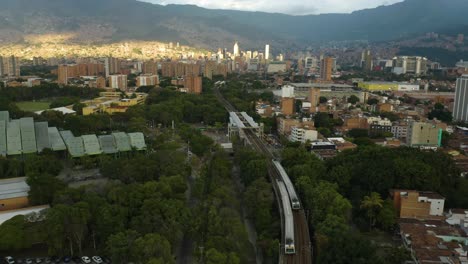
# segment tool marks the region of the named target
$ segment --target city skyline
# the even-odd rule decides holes
[[[357,0],[353,1],[339,0],[328,0],[322,1],[316,0],[304,2],[296,0],[285,2],[274,2],[263,0],[256,1],[246,0],[239,1],[231,0],[221,2],[212,0],[204,0],[200,1],[192,0],[139,0],[139,1],[162,5],[177,4],[183,5],[188,4],[210,9],[221,9],[247,11],[255,11],[273,13],[280,13],[292,15],[327,14],[325,13],[350,13],[354,11],[371,8],[374,8],[383,5],[389,5],[404,1],[402,0]]]

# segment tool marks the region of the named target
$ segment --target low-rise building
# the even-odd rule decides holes
[[[293,142],[298,142],[305,143],[308,141],[313,141],[317,140],[318,136],[318,132],[312,127],[310,127],[307,125],[300,125],[298,126],[293,126],[291,130],[291,135],[289,136],[289,140]]]
[[[413,147],[420,147],[424,148],[426,147],[435,148],[441,146],[442,134],[442,129],[441,129],[430,123],[420,122],[411,122],[408,127],[407,140],[407,145]]]
[[[445,202],[445,198],[439,194],[434,192],[423,192],[412,190],[400,190],[391,190],[390,195],[392,196],[397,214],[400,218],[414,218],[426,220],[435,219],[443,219],[444,206]]]
[[[467,262],[467,251],[465,246],[468,242],[465,232],[459,228],[449,225],[443,221],[439,220],[428,220],[404,219],[399,219],[399,225],[400,235],[404,245],[410,252],[414,263],[418,264],[441,263],[457,263],[461,264]]]
[[[26,177],[16,178],[6,179],[0,180],[0,211],[5,211],[18,209],[26,207],[29,205],[28,194],[30,188],[26,181]]]

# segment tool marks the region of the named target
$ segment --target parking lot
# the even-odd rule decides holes
[[[111,263],[109,259],[105,257],[91,257],[91,256],[87,259],[83,259],[83,257],[57,257],[37,258],[29,257],[31,258],[26,257],[16,258],[13,256],[11,260],[4,256],[1,259],[0,263],[13,264],[106,264]]]

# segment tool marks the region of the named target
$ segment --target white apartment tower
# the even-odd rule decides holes
[[[269,60],[270,56],[270,46],[268,43],[265,47],[265,60]]]
[[[463,121],[467,122],[468,120],[468,75],[466,74],[458,78],[456,84],[455,97],[453,113],[454,120],[459,121]]]
[[[236,41],[234,45],[234,46],[233,50],[234,56],[239,56],[240,54],[239,45],[237,41]]]

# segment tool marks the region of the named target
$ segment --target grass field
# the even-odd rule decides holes
[[[19,102],[15,104],[22,110],[25,111],[33,112],[48,109],[50,105],[50,103],[48,102],[37,102],[28,101],[24,102]]]

